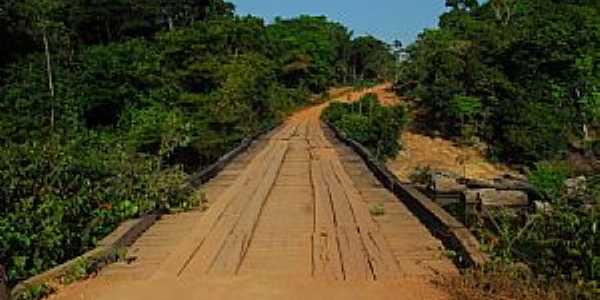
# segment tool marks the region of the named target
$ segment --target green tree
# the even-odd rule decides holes
[[[356,37],[352,42],[352,50],[350,58],[353,72],[354,81],[368,80],[379,81],[390,79],[395,60],[389,45],[371,36]]]
[[[477,115],[481,113],[481,108],[482,110],[480,99],[473,97],[459,95],[454,97],[453,97],[449,108],[452,114],[460,120],[460,125],[463,130],[463,136],[471,134],[466,134],[464,130],[467,122],[471,122],[476,121]],[[474,125],[477,127],[477,124]]]
[[[60,20],[60,15],[66,4],[61,0],[45,0],[41,1],[35,0],[28,0],[19,3],[19,8],[30,18],[31,26],[43,43],[48,86],[51,101],[50,122],[50,127],[54,129],[55,123],[55,90],[53,68],[52,69],[51,41],[57,44],[66,40],[66,36],[64,24]]]
[[[462,133],[461,127],[470,126],[469,122],[458,124],[451,105],[456,95],[467,95],[478,98],[481,104],[478,126],[479,135],[491,145],[493,153],[505,159],[527,162],[563,155],[574,137],[582,138],[594,136],[597,121],[592,117],[595,105],[594,95],[598,85],[598,53],[600,48],[599,23],[600,11],[595,3],[588,1],[577,2],[567,1],[527,0],[523,1],[489,1],[477,6],[471,6],[464,2],[451,2],[456,8],[440,17],[440,29],[424,31],[419,37],[416,43],[407,47],[406,58],[401,67],[401,76],[398,90],[415,98],[426,113],[424,118],[434,127],[452,135]]]
[[[343,80],[346,75],[346,69],[338,67],[347,59],[351,33],[339,23],[329,22],[326,17],[301,16],[296,18],[286,20],[279,18],[271,25],[267,27],[267,36],[270,48],[268,53],[277,59],[283,70],[282,78],[289,87],[304,86],[315,92],[322,92],[326,86]],[[342,74],[336,73],[336,65],[338,70],[343,70]]]

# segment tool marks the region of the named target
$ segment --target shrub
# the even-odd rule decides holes
[[[477,115],[481,113],[481,103],[480,99],[475,97],[461,96],[455,96],[450,103],[449,109],[451,114],[456,118],[460,120],[460,128],[461,134],[463,138],[471,138],[476,135],[477,131],[476,124],[474,124],[474,119],[475,121]]]
[[[418,166],[409,176],[410,182],[418,184],[427,185],[429,185],[431,182],[433,174],[433,171],[430,166],[426,166],[424,167]]]
[[[36,274],[94,247],[97,241],[110,232],[122,221],[154,210],[167,209],[171,207],[188,207],[188,192],[183,187],[187,176],[179,169],[161,169],[154,160],[125,151],[123,145],[99,142],[103,137],[91,135],[90,139],[78,138],[65,143],[55,136],[44,142],[31,142],[24,144],[7,144],[0,151],[0,180],[4,183],[0,188],[0,260],[7,262],[9,281],[14,282]]]
[[[530,176],[531,182],[549,203],[547,207],[536,212],[519,215],[498,212],[489,214],[493,225],[490,231],[484,227],[478,230],[479,236],[484,240],[487,250],[491,251],[497,260],[511,263],[517,261],[527,263],[536,274],[547,283],[558,281],[569,283],[579,295],[596,295],[581,297],[581,299],[592,299],[600,294],[600,218],[600,202],[597,195],[600,188],[600,181],[595,175],[586,182],[586,191],[579,195],[569,195],[564,188],[564,181],[569,175],[566,163],[560,162],[543,162],[538,164]]]
[[[385,206],[381,203],[376,203],[378,204],[373,204],[369,206],[369,211],[371,215],[376,216],[381,216],[385,215]]]
[[[348,133],[351,138],[363,144],[367,144],[371,139],[372,131],[371,124],[369,118],[363,115],[357,114],[347,114],[342,116],[340,120],[336,124],[341,131]]]
[[[538,274],[543,274],[550,278],[564,279],[595,289],[600,293],[600,239],[599,235],[600,209],[597,205],[593,207],[576,206],[565,203],[557,203],[552,206],[552,211],[538,214],[537,219],[533,226],[516,246],[518,250],[524,254],[528,262]]]
[[[569,168],[565,161],[545,161],[537,163],[535,168],[529,175],[529,182],[536,187],[537,190],[548,199],[559,199],[564,191],[564,183],[569,175]]]
[[[350,104],[342,103],[333,103],[323,112],[323,119],[332,124],[351,138],[368,148],[377,158],[382,159],[395,156],[401,148],[399,141],[400,134],[408,122],[408,115],[404,106],[386,107],[380,104],[376,94],[368,94],[355,103]]]
[[[422,117],[428,128],[451,136],[476,134],[490,145],[494,155],[505,161],[529,164],[559,157],[569,150],[569,135],[582,139],[598,125],[600,118],[600,95],[597,90],[600,83],[599,56],[591,53],[598,53],[600,48],[600,32],[597,21],[600,15],[595,1],[551,1],[524,0],[520,1],[485,1],[467,8],[455,6],[459,1],[450,1],[454,7],[440,17],[439,29],[423,31],[414,44],[406,47],[397,88],[405,96],[412,96],[420,106]],[[501,23],[498,2],[512,3],[514,14]],[[467,118],[470,113],[475,118]]]

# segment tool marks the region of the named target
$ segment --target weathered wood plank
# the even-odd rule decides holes
[[[255,169],[251,170],[250,179],[246,185],[240,186],[233,191],[234,195],[234,199],[230,207],[227,208],[222,217],[218,220],[213,229],[207,234],[206,238],[200,246],[197,252],[186,267],[185,274],[192,275],[204,274],[214,267],[218,269],[224,265],[216,265],[219,254],[223,251],[227,252],[225,247],[227,240],[235,229],[242,218],[248,211],[248,207],[254,202],[255,203],[266,196],[266,193],[274,181],[274,176],[270,182],[264,181],[267,174],[272,173],[273,169],[278,170],[288,145],[278,142],[273,145],[275,149],[269,161],[262,161]],[[237,251],[239,257],[239,248]],[[230,251],[229,254],[233,255]]]
[[[397,262],[392,253],[390,252],[386,242],[379,228],[370,215],[368,207],[353,184],[352,180],[344,170],[340,160],[332,160],[333,175],[340,181],[354,215],[356,224],[364,246],[366,251],[367,257],[375,279],[394,279],[399,277],[401,273]]]
[[[373,280],[374,278],[369,265],[369,261],[361,238],[359,234],[354,214],[351,207],[346,198],[344,189],[336,177],[332,168],[330,160],[326,160],[322,165],[324,177],[330,192],[334,210],[336,214],[337,228],[337,233],[345,279],[350,281],[355,280]]]
[[[239,220],[230,234],[226,236],[222,250],[215,259],[215,262],[209,272],[232,275],[237,272],[247,251],[255,229],[263,208],[273,187],[278,174],[286,154],[289,148],[288,142],[279,142],[278,149],[273,158],[267,166],[267,172],[261,177],[256,190],[252,195],[251,199],[246,207],[241,213]],[[248,193],[242,193],[240,197],[248,197]]]
[[[234,200],[237,192],[245,186],[251,179],[257,177],[257,171],[264,162],[269,158],[271,153],[275,150],[274,142],[270,142],[256,157],[248,167],[245,172],[241,174],[231,187],[227,189],[209,209],[199,224],[192,229],[185,240],[181,242],[177,249],[161,267],[155,274],[154,278],[159,278],[175,276],[179,276],[197,253],[208,235],[217,223],[223,216],[226,210]]]
[[[336,229],[334,212],[333,211],[329,191],[324,181],[321,167],[319,159],[311,161],[311,178],[314,191],[315,209],[315,220],[313,236],[313,277],[321,279],[342,280],[344,277],[340,257]]]

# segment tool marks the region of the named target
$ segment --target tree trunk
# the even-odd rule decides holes
[[[172,17],[170,16],[167,17],[168,23],[169,31],[173,31],[174,27],[174,22]]]
[[[509,24],[511,20],[513,12],[511,7],[510,4],[507,3],[506,5],[507,5],[505,9],[506,15],[503,23],[505,26]]]
[[[48,85],[50,93],[51,99],[51,113],[50,118],[51,128],[54,129],[55,121],[55,111],[54,102],[55,92],[52,73],[51,60],[49,48],[49,43],[47,33],[44,29],[43,40],[45,52],[46,60],[46,64],[48,80]]]
[[[353,84],[356,83],[357,79],[357,69],[356,62],[354,59],[352,67],[352,72]]]
[[[496,0],[492,2],[492,6],[497,20],[501,22],[505,26],[509,24],[516,8],[516,1],[510,0]]]
[[[8,279],[3,266],[1,264],[0,266],[0,300],[9,300],[10,298],[9,289],[8,291],[7,283]]]
[[[104,22],[106,34],[106,43],[110,43],[113,40],[112,31],[108,22],[109,21],[106,21]]]
[[[493,1],[492,4],[493,9],[495,14],[495,16],[498,21],[502,21],[502,8],[498,1]]]

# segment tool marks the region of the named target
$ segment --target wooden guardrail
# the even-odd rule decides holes
[[[195,188],[207,182],[214,177],[230,163],[234,159],[239,155],[245,151],[251,146],[253,142],[265,134],[271,131],[273,128],[269,128],[258,133],[250,137],[244,139],[233,149],[224,155],[214,163],[209,166],[200,172],[196,174],[191,176],[189,183],[190,187]]]
[[[461,266],[481,266],[489,261],[489,256],[481,251],[479,242],[472,234],[466,226],[458,221],[441,207],[422,193],[413,187],[403,183],[371,154],[369,150],[359,143],[350,138],[344,133],[339,130],[332,124],[327,124],[337,137],[356,152],[363,160],[369,168],[384,186],[406,205],[409,210],[427,227],[432,234],[442,241],[447,248],[456,251],[458,254],[457,263]]]
[[[76,258],[55,267],[43,273],[30,278],[16,285],[10,293],[12,298],[16,299],[31,288],[42,286],[51,283],[60,282],[62,278],[69,275],[81,262],[85,262],[99,269],[108,264],[119,260],[119,251],[124,248],[131,245],[139,236],[155,223],[159,216],[157,215],[147,215],[140,218],[123,222],[118,228],[100,242],[96,248]]]

